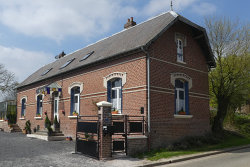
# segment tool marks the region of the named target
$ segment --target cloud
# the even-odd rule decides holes
[[[150,0],[150,2],[146,5],[145,6],[143,10],[143,14],[146,14],[150,16],[157,14],[160,14],[158,13],[168,11],[170,10],[170,6],[171,0]],[[173,9],[174,11],[178,11],[183,10],[188,7],[196,1],[199,1],[197,0],[174,0],[173,3]]]
[[[17,77],[18,75],[18,81],[21,82],[34,72],[44,65],[49,63],[53,61],[54,60],[54,56],[53,55],[48,53],[40,52],[29,51],[18,48],[14,48],[2,46],[0,44],[0,60],[1,64],[3,64],[8,71],[13,72]]]
[[[128,6],[123,6],[121,0],[100,0],[96,1],[90,0],[74,0],[74,2],[66,0],[48,0],[36,1],[32,0],[12,1],[0,0],[0,22],[4,25],[18,32],[29,36],[40,37],[44,37],[55,40],[59,42],[68,36],[81,36],[87,38],[91,37],[95,35],[103,33],[108,32],[111,28],[112,23],[122,15],[129,13],[135,13],[136,11],[134,7]]]
[[[195,13],[199,14],[200,15],[206,15],[213,14],[216,10],[216,6],[210,3],[205,2],[201,2],[203,3],[196,4],[192,7],[192,11]]]

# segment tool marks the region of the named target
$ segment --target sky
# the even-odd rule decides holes
[[[68,54],[84,47],[101,39],[109,36],[122,30],[128,18],[133,17],[138,24],[162,13],[170,10],[170,0],[78,0],[11,0],[0,0],[0,63],[4,65],[6,69],[14,73],[18,82],[21,82],[34,72],[43,66],[54,61],[56,56],[63,51]],[[195,23],[204,27],[204,18],[212,16],[225,16],[233,19],[237,19],[244,23],[249,22],[250,14],[250,0],[173,0],[173,10],[183,16]]]

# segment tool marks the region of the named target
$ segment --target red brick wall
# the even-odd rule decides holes
[[[18,95],[17,124],[23,129],[27,120],[30,120],[31,122],[32,129],[38,125],[43,129],[45,117],[44,112],[46,111],[48,114],[50,119],[53,119],[52,113],[53,109],[53,102],[49,95],[46,95],[44,99],[42,120],[36,120],[34,119],[36,112],[36,101],[35,97],[36,93],[36,89],[42,86],[50,83],[55,82],[62,86],[62,95],[60,99],[59,108],[60,129],[64,134],[66,136],[71,136],[75,138],[76,119],[71,119],[68,117],[70,114],[70,95],[68,92],[68,87],[74,82],[83,82],[83,90],[81,94],[80,109],[80,115],[96,115],[97,111],[93,103],[107,100],[107,96],[106,89],[103,85],[103,78],[109,74],[115,72],[126,72],[127,74],[126,83],[123,88],[123,114],[141,115],[140,110],[141,107],[146,107],[146,65],[146,61],[145,56],[142,52],[127,56],[110,62],[103,65],[103,64],[93,67],[86,69],[82,69],[81,72],[78,71],[73,74],[69,74],[59,78],[55,78],[45,81],[40,84],[34,84],[34,87],[28,87],[26,90],[24,89],[18,91]],[[27,103],[25,120],[20,120],[21,110],[21,105],[20,100],[22,96],[27,96]],[[65,115],[62,114],[62,110],[65,111]],[[140,59],[136,58],[143,57]],[[145,109],[146,114],[146,108]]]
[[[192,37],[192,31],[187,25],[178,22],[174,25],[151,45],[149,52],[152,59],[150,64],[151,94],[151,136],[150,140],[152,148],[163,147],[176,140],[178,140],[186,136],[195,135],[202,135],[210,130],[209,121],[208,77],[207,68],[205,57],[199,45]],[[175,109],[175,105],[174,86],[170,83],[171,73],[178,73],[184,73],[192,78],[192,87],[189,91],[189,111],[193,118],[186,118],[182,119],[174,117]],[[185,35],[187,44],[183,51],[185,64],[177,62],[177,52],[175,40],[175,32]]]

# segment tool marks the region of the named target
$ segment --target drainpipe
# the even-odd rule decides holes
[[[147,101],[148,103],[147,107],[148,115],[147,113],[148,117],[148,134],[150,134],[150,55],[148,51],[146,51],[146,50],[142,45],[141,50],[146,54],[147,60],[147,83],[148,87],[147,91],[148,97]]]

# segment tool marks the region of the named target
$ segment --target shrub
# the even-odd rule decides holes
[[[52,125],[50,120],[49,120],[48,116],[46,116],[45,123],[45,128],[47,128],[49,134],[53,132],[52,131],[51,125]]]
[[[26,121],[25,125],[25,129],[29,135],[30,133],[31,135],[31,124],[29,119],[28,121]]]

